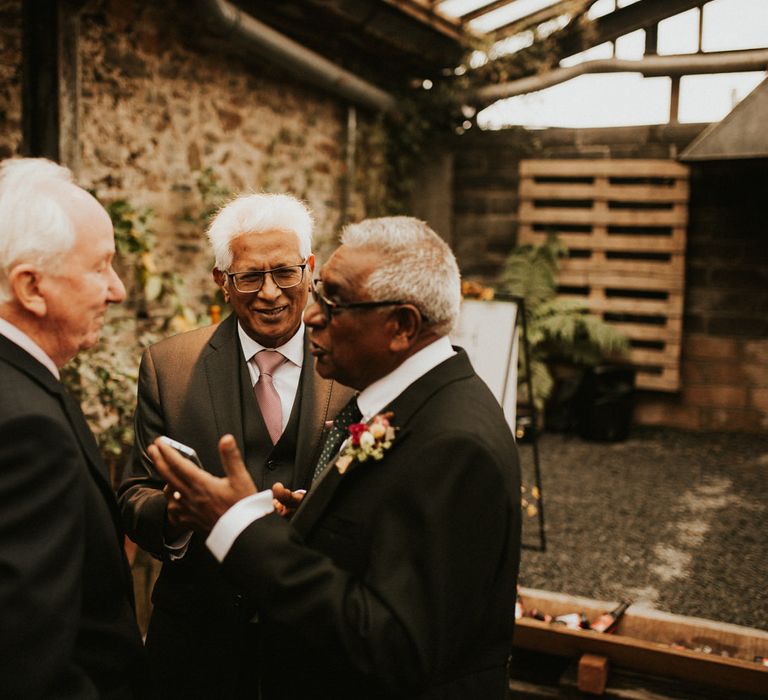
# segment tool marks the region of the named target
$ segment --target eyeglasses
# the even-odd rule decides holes
[[[239,272],[225,272],[237,291],[241,293],[255,293],[261,290],[266,275],[270,274],[275,284],[282,289],[287,289],[299,285],[303,280],[304,270],[307,265],[307,260],[301,264],[260,271],[254,270]]]
[[[360,308],[371,308],[387,306],[394,306],[406,303],[401,301],[370,301],[350,302],[346,303],[333,301],[326,296],[323,291],[323,282],[320,280],[313,280],[312,287],[312,295],[314,300],[318,305],[325,318],[329,321],[333,315],[345,310]]]

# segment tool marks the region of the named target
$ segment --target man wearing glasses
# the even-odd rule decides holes
[[[164,562],[153,593],[153,611],[146,642],[156,684],[156,696],[168,699],[250,697],[257,682],[258,645],[265,644],[239,592],[225,581],[203,541],[180,520],[178,504],[147,456],[147,447],[161,434],[192,447],[206,468],[215,474],[222,474],[217,446],[221,434],[232,433],[243,455],[249,473],[259,489],[268,489],[278,482],[293,490],[309,488],[324,428],[350,396],[349,390],[315,374],[302,319],[310,288],[315,259],[311,252],[312,219],[309,212],[298,200],[286,195],[242,195],[220,210],[207,232],[215,259],[214,278],[234,312],[223,323],[167,339],[148,349],[142,358],[135,423],[136,436],[131,473],[118,490],[128,536]],[[244,671],[241,679],[233,669]]]
[[[459,270],[450,249],[426,224],[409,217],[387,217],[348,226],[341,245],[325,265],[304,318],[319,374],[353,387],[362,422],[347,427],[348,441],[326,460],[320,459],[318,476],[288,523],[273,511],[273,493],[258,491],[243,467],[231,436],[222,436],[220,447],[226,478],[218,478],[195,468],[170,448],[156,443],[149,447],[151,457],[180,494],[179,505],[196,531],[207,533],[206,546],[221,564],[225,577],[246,591],[249,604],[271,629],[260,696],[264,700],[302,700],[306,698],[417,700],[506,700],[509,694],[506,664],[511,645],[520,541],[520,472],[514,440],[496,399],[475,373],[463,349],[453,348],[447,336],[457,319],[460,302]]]

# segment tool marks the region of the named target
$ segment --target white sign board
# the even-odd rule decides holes
[[[517,304],[510,301],[485,301],[464,299],[457,327],[451,335],[452,343],[465,349],[476,372],[486,383],[502,407],[506,418],[514,435],[516,416],[518,349],[517,314]]]

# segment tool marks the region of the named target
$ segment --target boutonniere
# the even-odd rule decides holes
[[[390,420],[393,416],[392,411],[382,414],[377,414],[367,423],[354,423],[348,426],[349,436],[339,458],[335,464],[340,474],[344,474],[350,464],[354,461],[363,462],[369,459],[382,460],[385,451],[391,447],[397,429],[390,424]]]

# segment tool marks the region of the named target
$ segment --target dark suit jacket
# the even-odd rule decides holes
[[[141,640],[134,616],[131,575],[123,550],[123,532],[109,477],[78,405],[44,366],[9,340],[0,336],[0,591],[0,696],[17,700],[29,698],[132,698],[131,683],[140,680]]]
[[[409,386],[388,408],[398,429],[392,446],[380,461],[353,462],[342,477],[334,465],[309,493],[290,524],[273,514],[252,523],[237,539],[222,564],[227,577],[244,590],[264,623],[275,627],[263,682],[264,698],[363,698],[500,699],[508,697],[506,664],[512,640],[520,531],[520,477],[516,447],[500,407],[484,383],[476,375],[462,350]]]
[[[193,698],[237,696],[241,692],[231,676],[242,650],[249,649],[248,670],[252,677],[254,659],[251,616],[244,611],[241,593],[224,579],[217,564],[204,545],[204,538],[194,535],[184,559],[168,561],[162,539],[166,500],[161,491],[163,484],[145,450],[158,435],[167,435],[194,448],[206,469],[223,476],[217,446],[222,434],[233,433],[259,490],[280,481],[290,488],[307,488],[320,450],[325,420],[331,420],[352,394],[348,389],[315,375],[313,358],[305,351],[300,382],[291,417],[279,442],[273,446],[255,399],[237,333],[234,313],[220,324],[172,337],[149,348],[142,357],[135,424],[136,440],[131,473],[118,490],[127,534],[142,547],[165,561],[153,592],[154,609],[147,639],[148,657],[160,679],[162,696]]]

